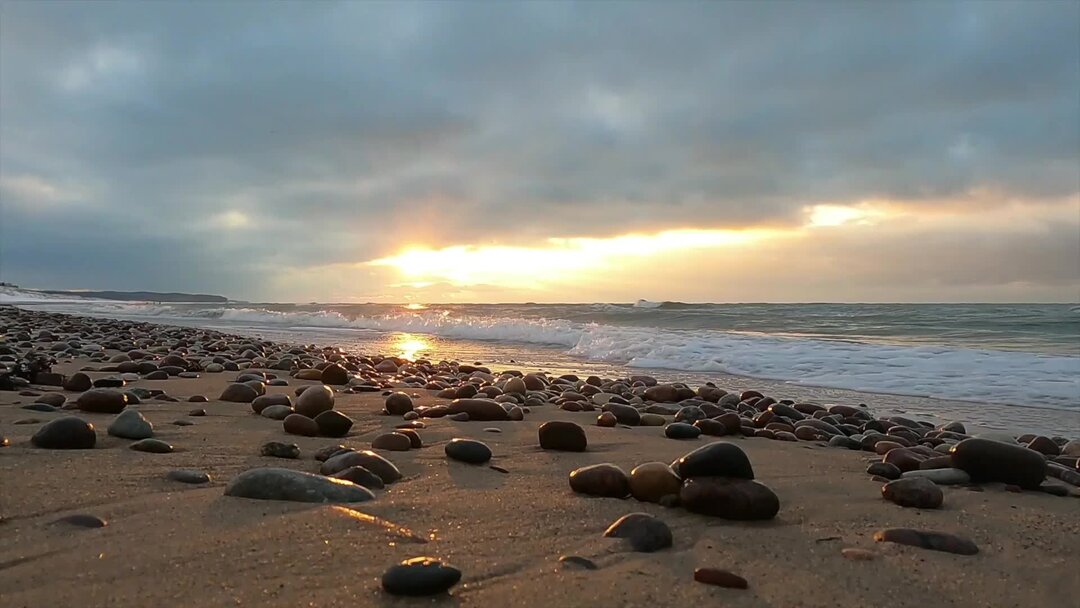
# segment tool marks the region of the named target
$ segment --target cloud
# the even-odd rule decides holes
[[[678,229],[793,229],[805,224],[807,207],[886,201],[931,215],[944,207],[967,208],[974,233],[989,211],[1020,204],[1041,215],[1076,209],[1080,184],[1080,8],[1074,3],[1031,2],[881,3],[826,5],[819,3],[541,3],[281,2],[256,8],[245,3],[4,3],[0,31],[0,178],[3,182],[3,271],[18,282],[62,286],[72,278],[61,262],[28,264],[25,253],[47,238],[82,256],[78,275],[95,288],[160,282],[161,256],[131,256],[118,268],[119,243],[167,242],[172,259],[210,262],[215,270],[190,282],[240,298],[293,297],[267,275],[391,257],[407,244],[539,246],[551,238],[601,237]],[[82,205],[31,215],[25,202],[47,191],[78,193]],[[401,277],[364,275],[349,290],[376,294]],[[1001,280],[992,269],[966,264],[964,280]],[[1042,236],[1067,250],[1080,236],[1054,230]],[[986,249],[1007,267],[1010,251]],[[87,226],[99,227],[112,241],[87,233]],[[949,255],[938,265],[962,267]],[[850,245],[874,249],[873,238]]]

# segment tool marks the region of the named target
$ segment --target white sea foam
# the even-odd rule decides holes
[[[462,316],[436,311],[350,318],[334,310],[281,312],[257,308],[192,308],[98,301],[67,302],[50,301],[45,309],[98,316],[199,320],[214,320],[217,324],[293,328],[302,336],[302,328],[334,328],[419,333],[460,340],[503,341],[560,347],[568,356],[637,368],[726,373],[788,382],[803,385],[960,400],[1080,409],[1080,357],[928,346],[899,346],[828,340],[738,334],[706,330],[675,330],[578,323],[562,320]]]
[[[647,309],[658,308],[662,306],[664,302],[657,302],[649,301],[642,299],[640,299],[632,305],[636,308],[645,308]]]

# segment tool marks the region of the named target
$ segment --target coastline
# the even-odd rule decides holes
[[[223,371],[191,379],[135,380],[126,386],[161,390],[181,401],[148,400],[135,407],[155,425],[155,436],[177,446],[171,454],[146,454],[125,449],[130,442],[104,433],[114,415],[75,412],[97,426],[99,442],[94,450],[55,451],[33,448],[28,441],[41,424],[13,424],[19,419],[37,418],[44,422],[64,414],[21,410],[33,398],[0,391],[0,431],[12,444],[0,450],[0,587],[10,605],[146,606],[197,605],[327,606],[404,604],[380,592],[377,579],[386,567],[414,555],[435,555],[463,570],[463,582],[438,605],[659,606],[721,601],[732,606],[825,606],[888,601],[896,606],[1068,604],[1080,591],[1071,560],[1080,550],[1076,499],[1037,492],[1007,493],[1000,484],[987,484],[984,492],[947,486],[942,510],[905,509],[881,499],[880,486],[864,472],[874,453],[829,448],[818,441],[782,442],[756,437],[724,436],[747,452],[759,479],[775,491],[782,505],[777,519],[761,523],[731,522],[633,500],[584,497],[567,488],[567,474],[578,467],[609,461],[628,470],[643,461],[668,462],[714,438],[683,441],[666,439],[660,427],[598,428],[595,412],[569,412],[552,405],[533,407],[524,421],[490,422],[424,419],[423,449],[386,454],[406,477],[355,509],[410,529],[414,537],[406,538],[332,507],[223,497],[224,484],[246,469],[270,466],[317,472],[314,451],[337,442],[366,449],[373,438],[401,424],[401,416],[382,416],[382,394],[338,392],[335,408],[355,421],[349,436],[339,439],[301,437],[284,433],[280,423],[253,415],[248,405],[215,399],[238,373]],[[600,534],[613,520],[629,512],[647,512],[664,520],[673,530],[674,547],[654,554],[628,552]],[[970,537],[983,550],[971,558],[872,541],[876,529],[902,526],[942,530]],[[551,420],[573,420],[586,430],[590,448],[583,453],[551,452],[537,447],[537,427]],[[445,460],[444,443],[457,436],[484,440],[507,473]],[[696,567],[727,567],[750,581],[749,591],[722,589],[693,582]],[[71,513],[92,513],[111,522],[102,529],[72,530],[51,522]],[[261,457],[258,446],[267,441],[295,442],[302,452],[298,461]],[[165,479],[166,471],[179,468],[204,470],[213,478],[209,484],[185,487]],[[594,571],[570,570],[557,561],[564,554],[581,555],[600,566]],[[63,375],[104,364],[80,357],[53,367]],[[418,407],[447,402],[433,391],[407,388]],[[266,392],[291,394],[296,387],[322,384],[277,373],[289,383]],[[872,551],[870,561],[852,561],[841,554],[843,547]],[[58,391],[73,400],[78,394],[41,386],[36,392]],[[110,371],[87,372],[94,379],[117,375]],[[208,397],[206,404],[185,401],[196,394]],[[186,416],[194,408],[205,408],[206,416]],[[67,318],[76,331],[82,321]]]

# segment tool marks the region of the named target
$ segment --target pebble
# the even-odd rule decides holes
[[[386,592],[396,595],[417,596],[426,596],[444,593],[460,581],[462,574],[460,570],[431,557],[416,557],[402,562],[386,570],[382,576],[381,585]]]
[[[872,462],[866,470],[866,473],[872,475],[879,476],[889,480],[899,479],[902,475],[901,470],[895,465],[891,463],[881,462]]]
[[[587,444],[587,439],[584,429],[580,426],[572,422],[562,421],[550,421],[541,425],[538,430],[540,448],[547,450],[582,452],[586,450]]]
[[[259,414],[263,417],[274,420],[283,420],[294,413],[293,409],[284,405],[271,405],[262,410]]]
[[[904,528],[891,528],[875,532],[874,540],[878,542],[889,542],[918,547],[926,549],[965,555],[973,555],[979,552],[977,545],[968,539],[951,534],[932,531],[927,531]]]
[[[492,458],[492,453],[489,447],[482,442],[469,439],[455,438],[446,444],[444,450],[446,456],[452,459],[472,464],[482,464],[487,462]]]
[[[647,513],[632,513],[621,517],[610,525],[603,534],[604,537],[625,539],[634,551],[650,553],[672,546],[673,540],[671,529],[663,521]]]
[[[932,481],[924,477],[906,477],[898,480],[891,481],[882,487],[882,494],[883,498],[903,507],[910,507],[924,509],[938,509],[942,504],[944,496],[940,488]]]
[[[632,470],[629,477],[629,489],[633,497],[639,501],[657,503],[666,496],[679,494],[682,486],[682,481],[675,473],[669,465],[661,462],[652,462],[639,465]]]
[[[300,450],[299,445],[288,443],[272,441],[263,444],[260,449],[261,456],[288,459],[297,459],[300,455]]]
[[[92,529],[105,527],[109,524],[102,518],[93,515],[85,514],[73,514],[54,520],[52,524],[67,524],[79,527]]]
[[[640,415],[639,426],[659,427],[667,424],[667,419],[662,415],[651,413],[643,413]]]
[[[700,428],[688,423],[680,422],[675,422],[665,426],[665,437],[672,439],[695,439],[699,437],[702,432]]]
[[[41,412],[49,412],[49,413],[58,411],[58,408],[52,405],[44,403],[31,403],[33,404],[24,405],[19,408],[25,410]]]
[[[559,557],[559,562],[564,566],[570,566],[577,568],[588,570],[597,570],[599,567],[593,561],[583,557],[571,555],[564,555]]]
[[[192,484],[198,484],[209,483],[211,479],[209,475],[203,471],[187,469],[176,469],[169,471],[166,475],[167,479],[183,483]]]
[[[387,396],[384,405],[386,410],[389,415],[404,415],[414,410],[414,405],[412,399],[407,393],[401,392],[395,392]]]
[[[353,466],[336,473],[332,475],[332,477],[345,480],[367,488],[373,490],[385,488],[385,484],[379,476],[362,466]]]
[[[464,414],[469,417],[465,420],[486,421],[503,421],[511,419],[508,413],[501,404],[493,400],[483,399],[465,398],[467,399],[456,399],[449,404],[447,411],[451,418],[456,415]]]
[[[138,410],[130,409],[119,414],[107,428],[107,434],[126,439],[132,439],[134,440],[145,439],[153,436],[153,426]]]
[[[604,412],[597,417],[597,426],[610,428],[611,427],[615,427],[618,421],[614,414],[610,412]]]
[[[247,384],[239,383],[234,383],[227,386],[218,398],[221,401],[240,403],[252,403],[259,395],[256,389]]]
[[[88,375],[81,372],[77,372],[68,378],[67,382],[65,382],[63,386],[64,390],[75,392],[81,392],[86,391],[92,388],[92,381]]]
[[[499,428],[495,427],[489,427],[482,429],[483,432],[496,433],[500,433],[503,431]]]
[[[333,363],[323,368],[319,379],[325,384],[332,385],[346,385],[349,381],[349,374],[347,370],[336,363]]]
[[[725,442],[714,442],[690,452],[672,463],[672,468],[682,479],[691,479],[697,477],[732,477],[750,480],[754,479],[754,474],[749,460],[745,453],[736,445]]]
[[[329,386],[321,385],[307,387],[297,398],[293,409],[297,413],[313,419],[324,411],[332,410],[335,403],[334,391]]]
[[[694,572],[694,580],[701,583],[727,588],[738,589],[748,589],[748,583],[745,579],[727,570],[712,568],[697,568]]]
[[[509,470],[503,467],[497,465],[489,464],[489,469],[493,470],[500,473],[507,474],[509,473]]]
[[[757,482],[743,479],[712,477],[691,478],[684,482],[679,495],[680,504],[691,512],[734,520],[771,520],[779,511],[779,500],[775,493],[766,486]]]
[[[383,480],[384,484],[390,484],[401,479],[402,475],[395,465],[377,453],[369,450],[349,451],[334,456],[328,459],[321,465],[320,472],[324,475],[331,475],[352,466],[363,466],[377,475]]]
[[[609,403],[604,406],[605,410],[613,414],[616,418],[619,424],[623,424],[631,426],[639,426],[641,419],[641,414],[637,409],[632,406],[628,405],[613,403]]]
[[[313,503],[326,503],[335,502],[346,503],[363,502],[375,498],[374,494],[366,488],[347,481],[325,477],[304,472],[278,468],[258,468],[249,470],[232,479],[226,487],[224,494],[228,496],[266,500],[276,500]]]
[[[314,459],[319,462],[324,462],[334,455],[350,451],[346,446],[339,444],[331,445],[321,448],[314,453]]]
[[[316,416],[314,420],[317,426],[319,434],[326,437],[343,437],[348,434],[354,423],[352,419],[344,414],[335,410],[327,410]]]
[[[292,413],[285,417],[283,424],[283,429],[285,433],[302,436],[314,437],[319,435],[319,429],[316,422],[306,416],[296,413]]]
[[[284,405],[292,408],[292,400],[289,395],[280,393],[270,394],[260,396],[251,401],[251,408],[253,412],[260,413],[268,407],[274,405]]]
[[[401,433],[395,432],[380,434],[372,442],[372,448],[391,451],[407,451],[412,448],[412,443],[409,437]]]
[[[629,477],[620,467],[610,463],[602,463],[579,468],[570,472],[569,477],[570,488],[575,492],[588,495],[602,497],[623,498],[630,494]]]
[[[952,449],[950,453],[954,467],[965,471],[975,483],[990,481],[1017,485],[1025,489],[1037,489],[1044,479],[1046,470],[1046,459],[1042,454],[1021,446],[988,439],[971,438],[958,442]]]
[[[166,442],[156,439],[149,438],[137,441],[129,446],[129,448],[136,451],[160,454],[174,452],[173,446]]]
[[[197,408],[189,411],[187,415],[194,417],[203,417],[207,415],[206,410],[201,408]]]
[[[870,561],[875,559],[879,556],[875,552],[859,548],[843,548],[841,551],[841,555],[846,558],[853,561]]]
[[[80,395],[76,401],[78,409],[88,412],[117,414],[124,410],[128,403],[128,398],[125,393],[111,389],[103,388],[96,388],[87,391]]]
[[[957,485],[970,483],[972,478],[963,470],[952,468],[943,468],[941,469],[931,469],[910,471],[903,473],[902,478],[920,477],[928,479],[939,485]]]
[[[77,417],[69,416],[52,420],[41,427],[31,438],[31,443],[36,447],[48,449],[92,449],[96,443],[96,433],[92,424]]]

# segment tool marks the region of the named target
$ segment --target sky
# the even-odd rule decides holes
[[[210,292],[251,301],[575,302],[657,300],[725,302],[772,301],[1047,301],[1080,302],[1080,3],[1074,2],[476,2],[0,2],[0,279],[27,287]]]

